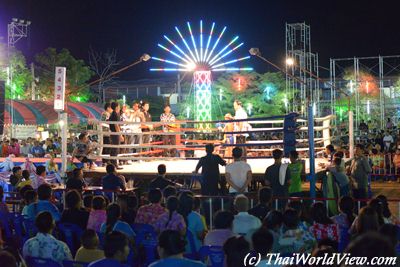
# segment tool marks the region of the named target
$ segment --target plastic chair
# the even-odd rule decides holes
[[[61,233],[62,234],[65,241],[70,249],[72,254],[75,255],[76,252],[80,243],[80,238],[83,232],[83,230],[77,225],[69,223],[58,223],[58,228]]]
[[[63,262],[63,267],[86,267],[90,264],[88,263],[76,261],[73,261],[65,260]]]
[[[189,253],[185,253],[185,257],[196,260],[198,257],[198,252],[196,248],[195,240],[193,234],[190,230],[187,230],[186,233],[186,239],[188,243],[190,252]]]
[[[156,232],[152,226],[147,224],[133,224],[132,227],[136,234],[136,244],[139,252],[139,256],[142,256],[140,252],[144,250],[145,257],[144,259],[140,257],[140,261],[143,262],[143,265],[146,266],[153,262],[157,259],[157,254],[156,250],[158,242],[157,237],[158,236]]]
[[[26,260],[27,266],[30,267],[64,267],[60,264],[50,259],[41,258],[37,257],[27,257]]]
[[[223,267],[224,265],[224,252],[222,247],[220,246],[204,246],[199,249],[199,250],[198,254],[201,261],[207,264],[208,267]]]

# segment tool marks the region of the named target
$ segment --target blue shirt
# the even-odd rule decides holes
[[[121,189],[123,190],[125,189],[125,185],[121,178],[118,176],[114,174],[108,174],[102,178],[102,185],[104,190],[117,190]]]
[[[195,261],[184,258],[180,259],[176,258],[167,258],[156,261],[148,266],[150,267],[178,267],[176,266],[183,267],[205,267],[207,266],[203,263],[199,261]]]
[[[116,231],[118,231],[125,234],[128,238],[133,239],[136,235],[132,228],[131,229],[130,225],[125,222],[121,221],[118,220],[114,225],[113,229],[111,230]],[[102,233],[106,233],[106,223],[104,223],[101,225],[100,232]]]
[[[44,149],[40,146],[35,146],[31,148],[31,153],[34,154],[43,154],[45,153]]]
[[[104,258],[93,262],[88,265],[88,267],[111,267],[109,266],[116,267],[128,267],[128,265],[120,263],[119,261],[112,259],[108,258]]]
[[[38,214],[43,211],[46,211],[50,212],[55,222],[60,221],[61,215],[57,207],[53,204],[46,200],[40,200],[36,203],[32,203],[27,207],[27,211],[26,211],[28,219],[34,221],[37,215]]]

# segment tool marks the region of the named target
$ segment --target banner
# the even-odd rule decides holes
[[[65,89],[66,71],[66,67],[56,67],[55,74],[55,89],[54,106],[54,110],[59,111],[64,111]]]
[[[21,140],[23,139],[27,139],[28,137],[35,138],[36,138],[37,130],[37,126],[35,125],[14,125],[13,130],[12,128],[13,133],[12,134],[13,138],[16,138]]]

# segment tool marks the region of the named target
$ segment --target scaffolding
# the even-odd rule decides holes
[[[291,59],[293,64],[286,64],[286,92],[286,97],[290,99],[288,109],[288,111],[292,111],[306,116],[308,103],[312,103],[314,108],[314,114],[319,117],[320,111],[320,90],[319,85],[318,54],[311,52],[311,42],[310,27],[303,22],[303,23],[286,24],[286,59]]]
[[[357,130],[361,120],[365,119],[377,122],[377,127],[384,128],[386,118],[391,118],[397,122],[399,116],[398,109],[400,102],[399,86],[398,82],[400,77],[400,55],[395,55],[391,56],[360,57],[346,58],[330,59],[330,107],[332,115],[339,112],[337,118],[338,122],[345,120],[340,112],[347,109],[353,110],[355,117],[355,126]],[[348,93],[348,100],[342,101],[344,96],[340,91]]]

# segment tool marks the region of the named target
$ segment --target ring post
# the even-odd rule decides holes
[[[67,166],[67,142],[68,124],[67,113],[65,112],[61,112],[60,115],[62,123],[61,124],[61,141],[62,139],[61,148],[61,157],[62,161],[61,168],[61,173],[62,177],[65,177],[66,176]]]
[[[353,157],[354,159],[354,130],[353,111],[349,111],[349,152],[351,160]]]
[[[308,105],[308,131],[309,151],[309,165],[310,171],[309,175],[310,187],[310,197],[314,198],[316,197],[315,182],[315,166],[314,137],[314,120],[313,107],[312,105]]]

